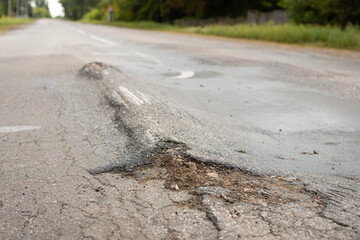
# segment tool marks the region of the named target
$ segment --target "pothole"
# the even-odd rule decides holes
[[[200,161],[192,157],[187,153],[188,147],[183,143],[165,140],[150,144],[145,142],[144,129],[139,125],[129,124],[124,117],[127,113],[123,106],[111,104],[111,101],[107,103],[115,110],[115,115],[114,122],[118,128],[118,130],[126,135],[126,151],[123,156],[130,161],[122,161],[122,165],[113,165],[102,167],[88,172],[92,174],[100,174],[108,172],[116,172],[124,176],[130,177],[140,181],[160,180],[164,182],[164,187],[172,191],[186,191],[194,197],[186,202],[178,204],[192,208],[201,206],[201,200],[203,195],[211,195],[223,200],[226,203],[244,202],[256,205],[264,206],[285,204],[291,202],[300,202],[311,207],[324,207],[321,197],[316,193],[307,191],[304,185],[298,179],[272,176],[256,175],[241,169],[206,161]],[[95,62],[87,64],[81,69],[80,74],[87,76],[88,78],[101,79],[115,68],[104,64]],[[238,150],[243,154],[246,150]]]
[[[187,154],[188,147],[184,144],[170,141],[158,142],[156,153],[151,155],[152,157],[149,164],[139,166],[132,169],[132,171],[127,171],[120,169],[115,169],[111,172],[117,172],[125,176],[134,178],[139,181],[164,180],[164,187],[173,191],[187,191],[195,197],[185,202],[179,203],[179,206],[184,206],[192,208],[198,207],[201,203],[201,197],[206,194],[215,196],[222,199],[227,203],[244,202],[263,206],[283,204],[290,202],[307,202],[313,206],[318,207],[322,207],[322,201],[320,196],[315,193],[306,191],[305,186],[296,179],[292,178],[273,177],[260,175],[254,175],[249,172],[243,171],[239,169],[220,165],[212,163],[198,161]]]

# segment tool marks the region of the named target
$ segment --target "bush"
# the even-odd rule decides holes
[[[33,19],[25,18],[15,18],[3,17],[3,15],[0,19],[0,32],[3,31],[7,30],[15,26],[23,24],[30,23],[34,21]]]
[[[292,20],[296,23],[313,23],[326,25],[327,24],[340,25],[344,29],[349,23],[356,24],[360,24],[360,4],[359,0],[283,0],[278,4],[284,8],[288,11]]]
[[[103,13],[98,9],[94,8],[92,9],[87,13],[86,14],[84,17],[84,19],[88,21],[101,20],[103,19],[104,13]]]

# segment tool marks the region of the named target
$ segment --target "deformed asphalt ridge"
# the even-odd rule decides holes
[[[149,122],[155,124],[149,116],[140,118],[144,106],[137,106],[129,102],[120,102],[125,98],[119,90],[115,95],[110,81],[127,76],[106,66],[100,66],[100,75],[90,73],[90,79],[67,76],[52,78],[39,78],[22,84],[22,96],[26,97],[26,103],[21,102],[16,89],[17,81],[8,82],[7,92],[2,95],[5,100],[6,108],[21,114],[24,120],[36,120],[42,130],[1,135],[2,153],[1,160],[0,239],[239,239],[317,239],[322,238],[345,239],[356,239],[359,234],[359,202],[346,191],[334,192],[335,197],[331,199],[318,193],[307,191],[298,180],[290,178],[255,176],[250,173],[213,164],[206,164],[187,154],[186,145],[179,143],[174,139],[164,139],[165,134],[153,128],[148,129]],[[158,105],[154,99],[150,99],[155,110],[170,111],[162,104]],[[234,176],[241,179],[237,185],[229,181]],[[176,117],[184,117],[174,111],[169,113]],[[199,173],[206,178],[194,179]],[[337,198],[346,193],[343,199]]]
[[[156,182],[162,185],[161,190],[170,193],[184,193],[183,197],[172,202],[179,208],[184,208],[205,215],[203,220],[211,222],[216,231],[216,235],[210,234],[204,238],[232,239],[241,238],[291,238],[295,239],[314,238],[322,238],[355,239],[359,231],[359,199],[354,191],[352,196],[345,192],[350,189],[338,189],[324,193],[310,191],[296,179],[292,178],[257,176],[226,165],[220,165],[205,159],[196,159],[187,153],[188,148],[185,144],[177,142],[172,139],[165,139],[153,127],[149,133],[151,119],[147,118],[137,121],[139,110],[134,106],[130,107],[126,97],[119,92],[114,98],[113,84],[119,82],[112,80],[127,77],[117,69],[100,63],[92,63],[87,65],[80,71],[81,75],[89,80],[97,81],[109,105],[115,110],[114,122],[117,126],[118,130],[127,136],[126,150],[127,160],[118,161],[89,171],[93,175],[100,177],[109,176],[113,177],[118,175],[129,180],[134,180],[138,183],[145,184]],[[179,239],[198,236],[186,235],[186,231],[174,231]],[[113,180],[107,182],[113,184]],[[349,198],[344,199],[345,195]],[[339,213],[343,214],[340,218]]]

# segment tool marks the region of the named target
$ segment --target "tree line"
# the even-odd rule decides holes
[[[339,25],[344,28],[348,24],[360,24],[360,0],[283,0],[279,1],[279,5],[288,11],[293,21],[297,23],[309,23],[326,25],[327,24]]]
[[[48,6],[48,2],[45,0],[37,0],[33,1],[29,0],[0,0],[0,17],[6,16],[19,17],[30,17],[43,18],[47,18],[51,17]],[[31,2],[35,3],[32,6]]]
[[[216,17],[242,17],[246,16],[248,10],[256,10],[266,12],[281,9],[287,10],[292,20],[296,23],[329,24],[334,24],[344,26],[348,24],[360,24],[360,0],[60,0],[65,10],[65,17],[75,20],[82,19],[87,12],[89,18],[93,20],[105,20],[108,7],[112,4],[115,14],[115,20],[122,21],[135,21],[148,20],[160,22],[172,22],[178,19],[202,19]]]

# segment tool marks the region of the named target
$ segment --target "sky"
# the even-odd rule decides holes
[[[63,8],[61,4],[57,1],[59,0],[48,0],[48,4],[50,12],[52,17],[60,16],[64,16]]]

